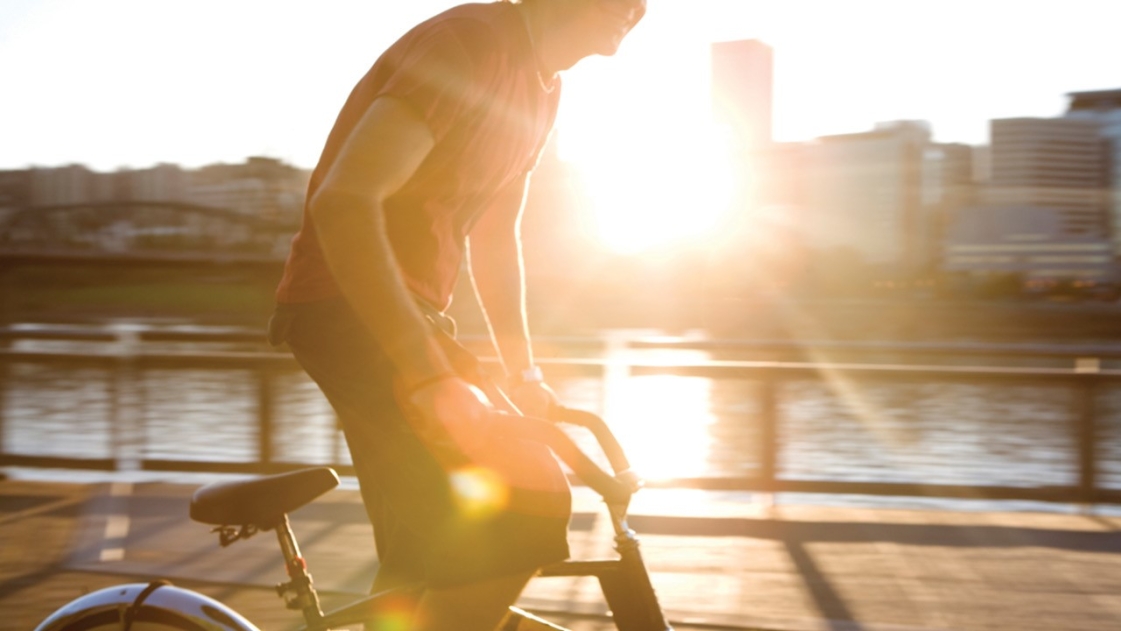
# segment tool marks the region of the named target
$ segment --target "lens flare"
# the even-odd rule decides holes
[[[411,628],[412,617],[411,612],[399,611],[388,612],[375,620],[369,628],[378,631],[407,631]]]
[[[499,512],[506,507],[509,496],[509,488],[500,476],[492,470],[484,467],[467,467],[453,472],[450,476],[451,484],[456,503],[462,514],[469,518],[480,519]]]
[[[377,617],[367,621],[366,628],[372,631],[407,631],[413,627],[413,620],[417,604],[417,600],[409,596],[399,595],[391,595],[392,601],[381,607]]]

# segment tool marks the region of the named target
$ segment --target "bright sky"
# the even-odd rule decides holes
[[[929,119],[938,140],[985,143],[989,118],[1016,116],[1055,116],[1063,111],[1066,91],[1121,87],[1116,61],[1121,59],[1121,1],[1112,0],[650,0],[649,14],[616,59],[586,61],[569,73],[559,128],[565,155],[576,159],[645,137],[645,144],[684,141],[709,116],[707,44],[718,39],[761,38],[776,49],[775,136],[782,141],[869,129],[878,120]],[[216,161],[239,162],[249,155],[268,155],[310,168],[346,94],[382,49],[414,23],[456,3],[448,0],[325,0],[315,3],[281,0],[1,0],[0,21],[0,168],[84,163],[100,171],[170,162],[192,167]]]

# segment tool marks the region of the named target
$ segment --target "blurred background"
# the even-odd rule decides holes
[[[1065,504],[1121,501],[1121,307],[1121,82],[1111,61],[1120,58],[1117,2],[754,2],[738,0],[657,0],[615,59],[590,59],[568,73],[558,127],[534,176],[523,224],[530,316],[540,362],[566,402],[606,414],[655,484],[710,490],[916,503],[924,498]],[[197,471],[275,470],[310,463],[350,463],[330,409],[284,351],[267,348],[261,336],[289,240],[298,226],[309,172],[343,99],[376,56],[408,27],[455,2],[374,3],[192,2],[13,0],[0,7],[0,313],[4,348],[0,394],[0,463],[12,467]],[[485,356],[493,356],[468,282],[462,282],[453,307],[464,340]]]

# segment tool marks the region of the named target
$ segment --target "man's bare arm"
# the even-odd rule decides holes
[[[515,374],[530,367],[534,363],[526,320],[524,274],[519,231],[520,218],[525,196],[527,181],[523,177],[501,191],[470,233],[468,256],[473,284],[504,367],[508,374]]]
[[[421,383],[438,375],[451,373],[451,367],[415,304],[399,270],[386,233],[384,214],[384,201],[402,187],[415,172],[435,143],[428,128],[405,104],[391,98],[379,98],[371,105],[350,135],[309,205],[326,261],[345,298],[394,363],[405,385]]]
[[[490,408],[474,388],[457,377],[404,282],[386,233],[383,203],[414,174],[435,143],[428,128],[407,106],[391,98],[380,98],[373,103],[348,138],[309,206],[326,261],[345,298],[397,368],[408,404],[425,423],[416,430],[435,448],[450,437],[460,450],[468,451],[485,438],[483,431]]]
[[[472,231],[469,240],[469,258],[473,283],[507,375],[516,376],[535,364],[526,318],[524,268],[521,251],[520,220],[528,181],[524,177],[503,190],[493,201],[487,212]],[[522,412],[535,416],[547,416],[557,402],[556,395],[542,382],[521,382],[515,378],[508,393]]]

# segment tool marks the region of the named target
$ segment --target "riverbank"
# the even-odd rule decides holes
[[[933,295],[902,295],[863,299],[823,299],[817,296],[753,293],[730,294],[698,289],[704,281],[698,278],[698,288],[651,283],[621,284],[615,290],[597,284],[579,285],[530,281],[527,296],[531,329],[539,335],[595,337],[603,331],[615,329],[647,329],[673,335],[696,331],[710,338],[784,340],[1082,343],[1121,342],[1121,304],[1064,298],[955,299]],[[263,328],[271,311],[279,268],[189,267],[172,269],[137,267],[87,268],[81,266],[15,269],[0,276],[0,324],[21,322],[98,323],[117,321],[171,322]],[[486,327],[466,275],[459,284],[450,310],[465,334],[485,334]]]

